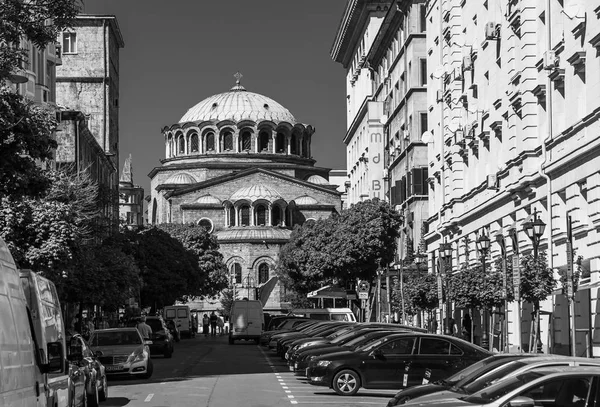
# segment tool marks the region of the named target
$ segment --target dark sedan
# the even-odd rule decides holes
[[[174,340],[172,335],[165,322],[161,316],[146,316],[146,323],[152,328],[152,333],[150,338],[152,343],[149,346],[151,354],[161,354],[166,358],[171,358],[174,351]]]
[[[70,406],[97,407],[99,402],[107,400],[108,394],[108,386],[105,368],[94,353],[81,335],[75,334],[67,339],[67,359],[70,365],[69,376],[69,390]]]
[[[443,379],[486,357],[491,356],[490,352],[463,340],[449,336],[409,332],[389,335],[358,348],[354,351],[344,351],[323,355],[312,360],[307,369],[307,378],[310,384],[331,387],[340,395],[354,395],[362,387],[372,389],[398,389]]]
[[[271,343],[272,338],[276,335],[280,335],[286,333],[299,331],[303,329],[307,329],[311,326],[316,324],[320,321],[313,320],[309,320],[305,319],[303,320],[297,320],[292,322],[288,321],[284,322],[285,327],[279,326],[275,329],[270,331],[263,332],[260,339],[259,343],[264,346],[273,347]]]
[[[285,360],[285,355],[289,348],[293,344],[302,339],[326,339],[329,335],[334,334],[338,331],[343,330],[351,329],[353,327],[349,325],[355,326],[355,323],[350,323],[344,322],[340,323],[336,322],[332,322],[327,325],[323,326],[323,328],[315,331],[303,338],[292,338],[283,340],[278,343],[278,354]]]

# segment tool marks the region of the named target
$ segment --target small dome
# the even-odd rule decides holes
[[[192,184],[197,182],[195,178],[191,175],[187,173],[178,173],[173,175],[164,183],[167,184]]]
[[[272,202],[279,199],[282,199],[282,197],[277,191],[262,184],[257,184],[241,188],[237,191],[231,196],[230,201],[234,202],[241,199],[247,199],[251,201],[262,199]]]
[[[330,185],[328,181],[323,177],[319,175],[312,175],[307,179],[307,183],[308,182],[319,185]]]
[[[202,196],[195,200],[195,203],[204,204],[221,204],[221,201],[217,198],[209,194],[207,194]]]
[[[294,202],[298,205],[313,205],[318,203],[318,201],[314,198],[307,195],[303,195],[295,199]]]

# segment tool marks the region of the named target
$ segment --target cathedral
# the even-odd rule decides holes
[[[276,311],[282,308],[282,290],[275,276],[275,268],[280,247],[287,242],[294,227],[312,219],[326,218],[342,209],[341,193],[329,181],[330,169],[316,166],[311,153],[311,142],[316,130],[313,126],[298,122],[288,109],[268,97],[248,91],[240,84],[241,74],[236,74],[236,84],[229,91],[208,97],[189,109],[177,123],[162,129],[165,145],[165,158],[160,161],[162,165],[151,170],[151,194],[149,208],[149,223],[197,223],[216,236],[230,273],[230,287],[238,298],[263,299],[265,311]],[[202,311],[219,308],[219,301],[200,305],[195,308]]]

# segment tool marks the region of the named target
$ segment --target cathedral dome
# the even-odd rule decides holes
[[[241,199],[245,199],[249,200],[253,202],[257,200],[266,200],[272,202],[282,198],[280,194],[277,191],[262,184],[258,184],[254,185],[248,186],[242,188],[237,191],[231,196],[230,201],[234,202]]]
[[[195,178],[191,175],[187,173],[178,173],[173,175],[164,183],[167,184],[192,184],[197,182]]]
[[[216,120],[219,121],[227,119],[237,121],[248,119],[257,122],[263,120],[278,122],[284,121],[292,123],[297,123],[290,111],[277,102],[265,96],[248,91],[238,83],[229,91],[211,96],[203,100],[188,110],[178,123]]]
[[[307,180],[308,182],[319,185],[329,185],[329,182],[323,177],[319,175],[311,175]]]

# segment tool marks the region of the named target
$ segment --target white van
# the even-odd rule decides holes
[[[351,309],[347,308],[329,308],[313,309],[307,308],[309,309],[294,309],[288,314],[295,316],[303,317],[318,320],[326,320],[339,321],[356,322],[356,318]]]
[[[235,300],[232,305],[230,313],[230,322],[229,343],[233,344],[235,340],[239,339],[254,340],[258,345],[263,328],[263,307],[261,301],[257,300]]]
[[[2,351],[0,357],[0,407],[62,407],[68,405],[68,387],[67,372],[68,366],[65,357],[64,325],[58,328],[58,335],[38,337],[36,333],[41,328],[39,308],[35,319],[33,309],[29,307],[15,263],[4,241],[0,238],[0,347]],[[36,296],[31,298],[39,305],[40,296]],[[52,293],[57,293],[51,282]],[[41,315],[47,315],[45,309]],[[61,335],[61,340],[57,339]]]
[[[195,332],[191,314],[189,306],[185,305],[175,305],[171,306],[165,306],[163,310],[163,316],[165,320],[173,320],[176,325],[179,329],[181,338],[185,337],[183,336],[190,338],[195,336],[196,332]]]

